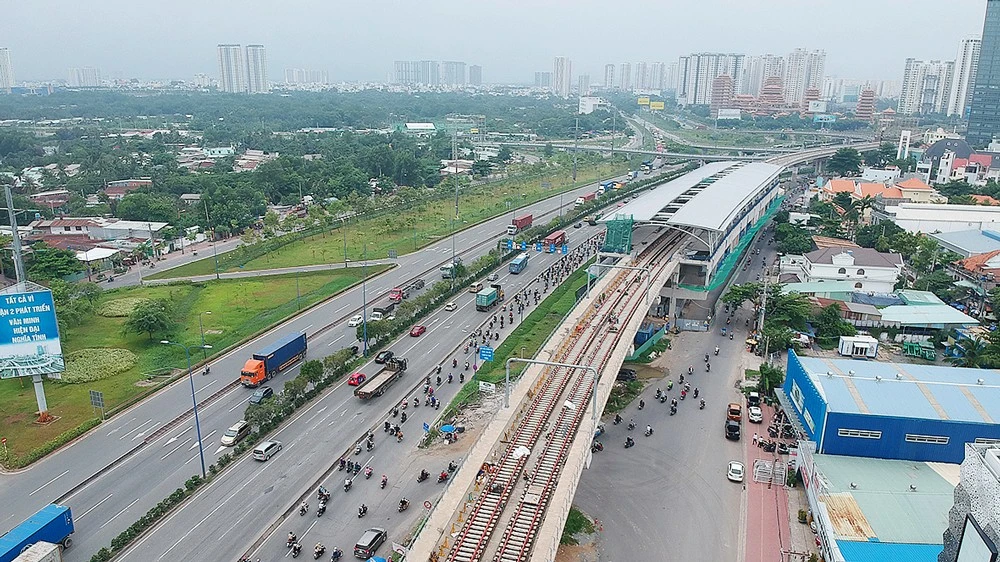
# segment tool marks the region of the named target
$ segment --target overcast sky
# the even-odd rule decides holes
[[[785,54],[796,47],[827,50],[826,75],[862,79],[900,79],[905,57],[954,60],[960,39],[981,34],[986,0],[509,0],[366,0],[241,0],[0,0],[0,47],[10,47],[16,80],[66,78],[68,67],[100,67],[105,78],[189,79],[199,72],[218,78],[215,46],[219,43],[263,43],[267,49],[269,80],[282,81],[285,67],[327,70],[332,81],[385,80],[395,60],[459,60],[483,66],[486,82],[530,83],[536,70],[551,70],[553,56],[566,55],[573,60],[573,74],[589,73],[593,83],[602,83],[605,62],[674,61],[679,55],[702,51]]]

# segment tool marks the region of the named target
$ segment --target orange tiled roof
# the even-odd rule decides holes
[[[974,199],[978,204],[987,205],[1000,205],[1000,201],[990,196],[986,195],[974,195],[969,196]]]
[[[834,193],[834,194],[843,192],[850,193],[854,193],[856,188],[854,180],[844,179],[832,179],[824,186],[824,190]]]
[[[969,161],[978,163],[984,168],[988,169],[991,167],[993,158],[991,154],[978,153],[974,153],[969,156]]]
[[[868,196],[873,197],[880,194],[884,195],[887,186],[881,183],[864,182],[859,185],[860,192],[860,196],[864,197]]]
[[[984,270],[984,266],[993,258],[1000,254],[1000,250],[996,250],[986,253],[973,255],[967,258],[958,261],[959,265],[970,272],[980,272]]]
[[[916,178],[911,178],[898,183],[895,186],[905,189],[931,190],[932,188],[930,186]]]

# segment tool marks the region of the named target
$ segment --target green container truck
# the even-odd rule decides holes
[[[494,307],[499,301],[499,292],[497,288],[492,287],[479,291],[476,295],[476,307],[477,311],[487,311]]]

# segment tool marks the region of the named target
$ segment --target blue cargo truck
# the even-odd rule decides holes
[[[19,525],[0,537],[0,562],[12,562],[22,552],[36,542],[43,541],[55,544],[61,544],[63,548],[69,548],[72,544],[71,534],[75,531],[70,507],[50,504],[33,515]]]
[[[256,387],[270,379],[276,374],[306,357],[307,345],[307,338],[305,333],[289,334],[268,347],[253,354],[251,359],[247,360],[241,372],[241,382],[246,387]]]

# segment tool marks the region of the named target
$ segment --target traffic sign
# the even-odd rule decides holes
[[[514,242],[513,239],[507,239],[506,242],[506,246],[507,250],[512,250]]]
[[[397,259],[398,255],[397,250],[393,249],[389,249],[388,252],[388,258],[391,259]]]
[[[523,241],[522,240],[520,247],[521,251],[523,251],[527,249],[527,243]]]
[[[568,245],[564,244],[561,247],[561,253],[565,255],[568,254]]]
[[[556,245],[554,244],[550,244],[549,249],[549,253],[555,253],[556,249]]]
[[[542,242],[536,242],[535,247],[535,251],[539,252],[543,251],[543,246]]]
[[[483,381],[479,381],[479,388],[480,392],[483,392],[488,394],[492,394],[496,392],[496,386],[495,384]]]
[[[479,352],[479,358],[484,361],[492,361],[494,356],[494,348],[487,346],[481,346]]]
[[[425,432],[429,432],[430,428],[429,424],[426,422],[424,422],[423,425],[423,429]]]

